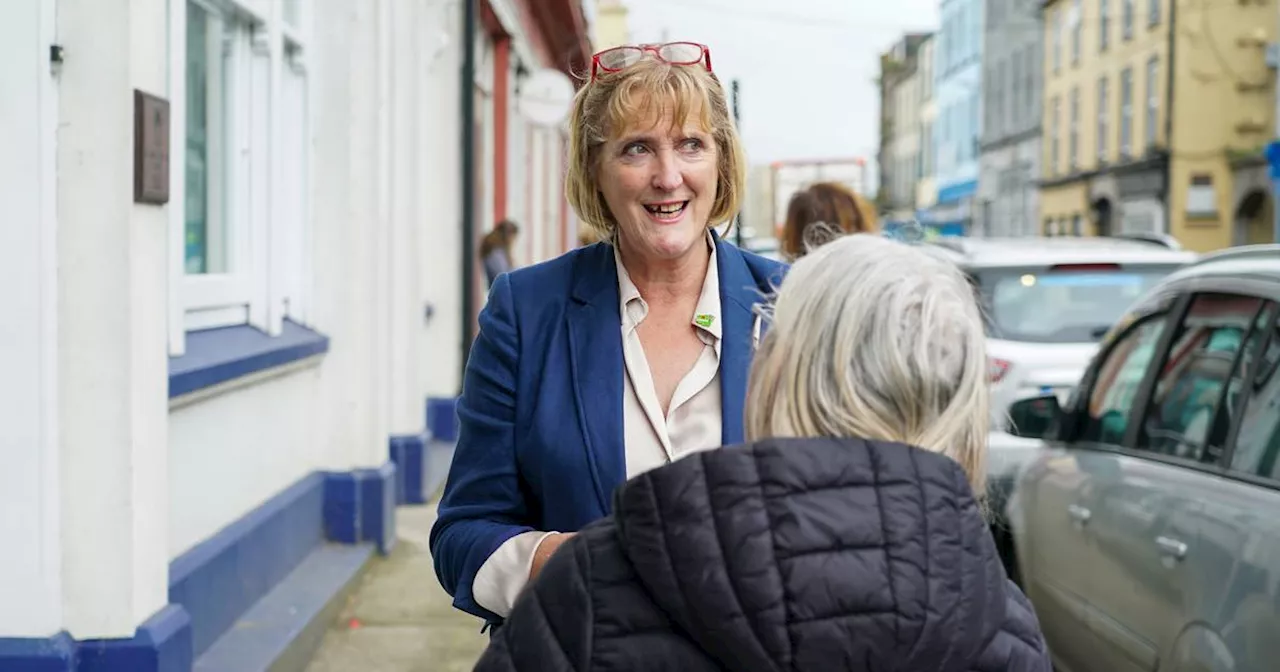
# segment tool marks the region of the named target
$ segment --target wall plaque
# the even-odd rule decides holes
[[[169,201],[170,185],[169,165],[170,157],[170,106],[167,100],[135,89],[134,96],[134,202],[161,205]]]

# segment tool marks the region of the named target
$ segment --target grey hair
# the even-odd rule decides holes
[[[770,308],[770,326],[753,359],[744,417],[747,440],[775,437],[851,437],[907,443],[952,457],[963,467],[976,494],[984,493],[989,400],[987,359],[984,328],[976,297],[967,277],[954,264],[923,249],[873,234],[852,234],[827,242],[797,261],[787,275]]]

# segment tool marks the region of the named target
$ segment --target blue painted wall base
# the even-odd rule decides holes
[[[388,554],[395,545],[395,464],[389,461],[380,468],[328,474],[325,481],[324,525],[327,538],[338,543],[353,544],[373,542],[382,554]]]
[[[445,398],[431,398],[427,399],[426,420],[426,426],[428,430],[436,440],[452,443],[457,441],[459,423],[456,408],[458,399],[453,397]]]
[[[390,459],[396,466],[395,492],[397,505],[414,504],[426,504],[429,495],[426,491],[427,467],[426,450],[431,438],[429,433],[394,436],[390,438]]]
[[[189,672],[194,661],[190,618],[183,606],[170,604],[139,626],[134,637],[128,639],[88,640],[77,642],[64,631],[48,639],[0,640],[0,671],[9,672]]]
[[[77,660],[77,643],[65,631],[52,637],[33,639],[0,639],[0,670],[16,672],[76,672]]]
[[[326,541],[344,544],[372,544],[385,555],[395,544],[396,465],[390,461],[379,467],[348,472],[318,472],[309,475],[173,561],[170,566],[169,604],[138,628],[134,638],[76,641],[64,632],[45,639],[0,639],[0,672],[189,672],[198,658],[223,638],[236,636],[238,621],[253,608],[262,609],[270,594],[301,566],[311,567],[312,575],[351,576],[352,558],[326,552]],[[264,648],[283,649],[286,642],[264,641],[260,632],[255,642]],[[278,628],[279,637],[299,637],[297,629]],[[325,570],[328,564],[342,564],[341,572]]]
[[[132,640],[87,640],[79,643],[79,659],[78,672],[187,672],[192,669],[193,659],[191,619],[185,609],[179,605],[170,604],[140,626]]]

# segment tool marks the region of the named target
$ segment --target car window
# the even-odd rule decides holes
[[[1270,339],[1263,351],[1250,384],[1241,386],[1247,388],[1245,405],[1230,465],[1233,470],[1274,480],[1280,480],[1280,374],[1276,373],[1280,366],[1280,319],[1273,318],[1270,330]]]
[[[1216,462],[1225,446],[1230,425],[1230,412],[1238,402],[1238,386],[1234,395],[1228,382],[1240,367],[1245,354],[1256,348],[1265,330],[1253,327],[1260,317],[1265,302],[1258,298],[1221,294],[1201,294],[1195,296],[1177,331],[1144,414],[1137,448],[1176,457],[1210,463]]]
[[[1154,356],[1167,322],[1167,315],[1161,313],[1134,324],[1127,332],[1119,337],[1107,354],[1094,379],[1094,383],[1088,394],[1079,440],[1090,441],[1114,445],[1122,445],[1128,426],[1131,409],[1147,368]]]
[[[1043,343],[1090,343],[1099,341],[1109,328],[1135,301],[1177,267],[1153,264],[1123,267],[1116,264],[1065,264],[1038,268],[977,270],[973,274],[980,288],[989,335],[999,339]]]

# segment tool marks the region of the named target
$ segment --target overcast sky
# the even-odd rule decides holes
[[[636,43],[686,39],[706,43],[711,49],[713,66],[726,83],[735,76],[741,80],[742,132],[752,164],[799,158],[874,157],[877,135],[878,104],[875,83],[878,54],[889,48],[904,31],[934,30],[938,23],[938,0],[636,0],[623,0],[628,7],[631,37]]]

